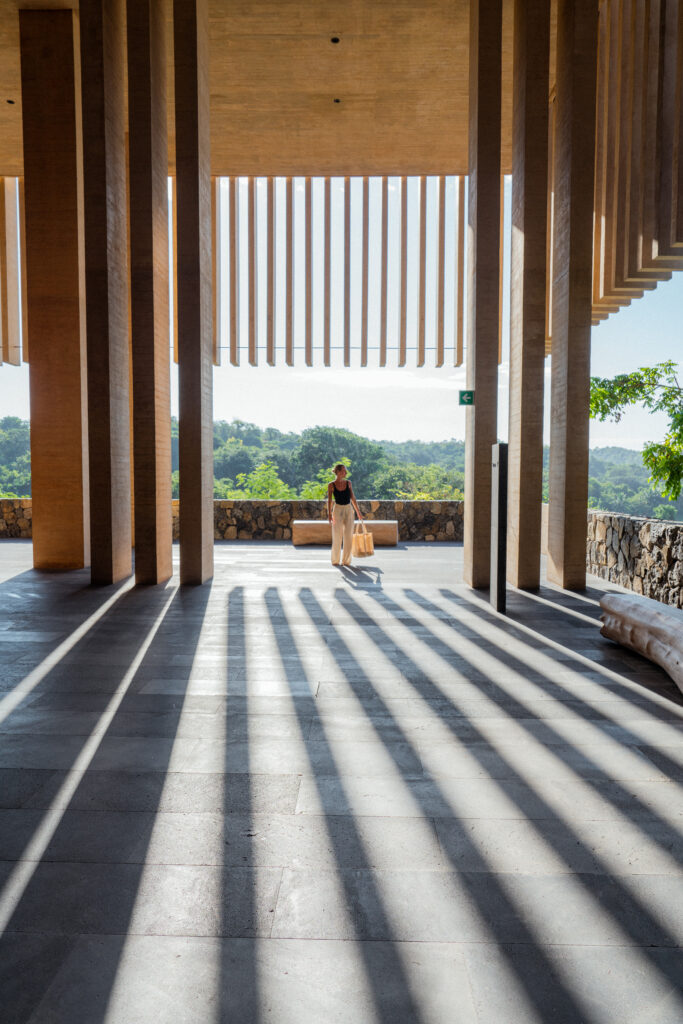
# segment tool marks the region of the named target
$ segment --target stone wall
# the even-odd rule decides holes
[[[320,519],[325,516],[325,501],[231,500],[214,500],[215,540],[249,539],[268,540],[287,540],[291,538],[291,524],[293,519]],[[360,509],[367,520],[398,519],[399,539],[405,541],[463,541],[463,503],[459,501],[360,501]],[[173,535],[176,540],[179,535],[179,501],[173,500]]]
[[[640,594],[683,609],[683,524],[600,512],[588,512],[587,552],[586,564],[588,572]]]
[[[22,499],[0,499],[0,538],[17,538],[30,539],[32,535],[32,499],[27,497]]]

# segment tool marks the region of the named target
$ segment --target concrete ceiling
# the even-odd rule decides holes
[[[217,175],[248,174],[453,174],[467,171],[469,0],[328,0],[323,4],[309,0],[209,0],[212,173]],[[21,111],[18,8],[69,8],[77,5],[59,0],[0,0],[0,175],[22,174]],[[513,0],[504,0],[503,115],[502,149],[503,169],[510,170],[511,73]],[[169,169],[173,171],[173,78],[169,72]],[[172,38],[169,30],[169,68],[172,73]]]

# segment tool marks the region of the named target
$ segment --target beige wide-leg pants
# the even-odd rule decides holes
[[[352,544],[355,516],[353,505],[336,505],[333,510],[331,562],[337,565],[341,560],[344,565],[351,565]],[[343,559],[339,557],[342,553],[342,539],[343,541]]]

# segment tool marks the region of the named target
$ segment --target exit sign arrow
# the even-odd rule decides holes
[[[464,406],[474,406],[475,391],[473,390],[459,390],[459,405]]]

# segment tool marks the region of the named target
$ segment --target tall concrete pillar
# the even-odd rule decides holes
[[[550,10],[547,0],[516,0],[514,15],[512,168],[512,222],[508,495],[509,502],[508,527],[507,578],[515,587],[537,588],[540,580],[545,334],[548,147],[548,81]]]
[[[213,575],[213,470],[211,228],[209,109],[209,49],[208,0],[174,0],[175,122],[176,137],[179,378],[180,569],[181,584],[201,584]]]
[[[127,0],[128,57],[131,296],[133,379],[133,432],[135,512],[135,571],[137,583],[154,584],[167,580],[172,574],[169,279],[168,267],[168,159],[166,109],[166,30],[163,0]]]
[[[30,388],[34,566],[39,569],[80,569],[89,563],[89,530],[85,335],[82,315],[82,211],[79,199],[79,143],[76,112],[76,68],[74,56],[74,18],[71,10],[19,11],[24,165],[24,212],[26,260],[26,303],[30,328]]]
[[[564,588],[579,589],[585,586],[586,516],[588,489],[590,346],[592,290],[594,150],[595,142],[595,71],[597,52],[597,0],[559,0],[558,7],[553,284],[552,400],[549,481],[548,579]]]
[[[469,214],[468,239],[469,297],[467,372],[467,387],[475,390],[475,404],[467,409],[464,535],[464,580],[473,588],[488,588],[490,565],[491,448],[497,439],[497,373],[499,322],[499,285],[501,74],[502,0],[470,0],[469,152]]]
[[[109,584],[130,575],[132,567],[129,413],[129,361],[127,267],[127,208],[125,130],[125,13],[123,0],[80,0],[81,103],[83,138],[84,238],[86,298],[86,340],[88,367],[88,393],[91,565],[92,583]]]

